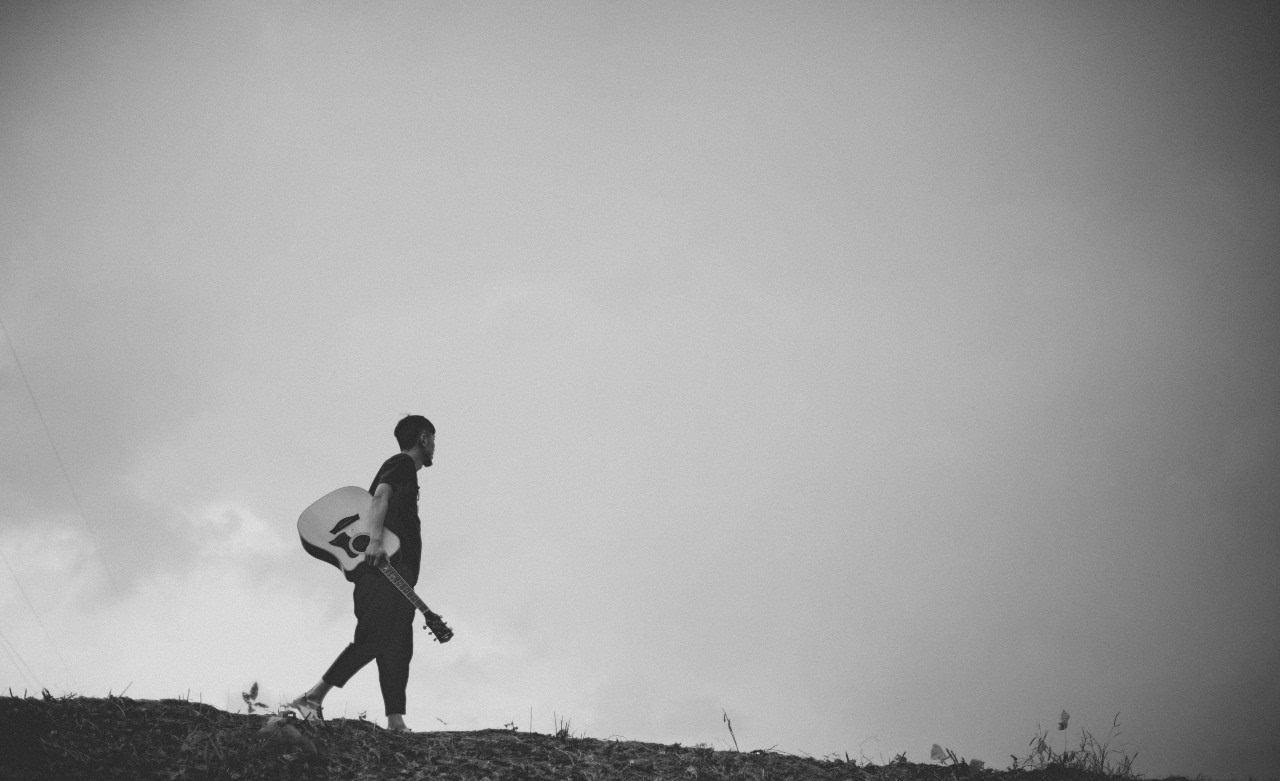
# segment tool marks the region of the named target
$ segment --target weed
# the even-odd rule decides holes
[[[564,742],[574,737],[570,730],[571,724],[570,720],[559,717],[553,711],[553,719],[556,727],[554,737],[559,741]]]
[[[253,715],[255,706],[267,710],[267,705],[257,701],[259,689],[256,680],[247,692],[243,692],[242,697],[245,701],[248,713]]]
[[[944,749],[939,744],[933,744],[931,751],[931,759],[940,762],[949,762],[953,766],[967,766],[972,773],[982,770],[985,765],[984,761],[976,759],[966,759],[963,757],[958,757],[954,751],[949,748]]]
[[[1131,770],[1137,754],[1130,756],[1111,748],[1112,743],[1120,734],[1120,721],[1118,712],[1113,721],[1112,729],[1102,741],[1083,729],[1077,750],[1067,750],[1065,742],[1063,752],[1054,752],[1048,741],[1048,731],[1038,727],[1036,734],[1029,743],[1031,749],[1027,757],[1020,760],[1014,755],[1010,770],[1041,770],[1053,766],[1099,774],[1111,779],[1134,779],[1140,777]],[[1064,710],[1059,725],[1059,730],[1065,730],[1069,716]]]
[[[727,713],[722,707],[723,721],[727,726],[734,744],[735,753],[740,751],[732,727],[731,721],[727,715]]]

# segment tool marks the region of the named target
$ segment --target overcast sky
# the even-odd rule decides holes
[[[407,719],[416,729],[554,728],[558,716],[586,735],[731,747],[725,712],[741,747],[926,762],[933,742],[1003,769],[1043,726],[1057,749],[1122,723],[1117,745],[1148,775],[1277,776],[1280,723],[1280,350],[1280,69],[1273,7],[1219,3],[8,3],[0,11],[0,390],[0,687],[94,696],[189,697],[234,710],[255,680],[273,706],[310,687],[351,637],[349,586],[299,546],[294,522],[308,503],[340,485],[368,486],[404,413],[426,414],[438,427],[436,465],[420,473],[426,554],[420,591],[458,633],[446,647],[418,632]],[[328,715],[383,714],[372,667],[326,701]]]

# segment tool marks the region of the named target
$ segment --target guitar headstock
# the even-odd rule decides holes
[[[424,611],[424,615],[426,622],[426,628],[431,631],[436,641],[442,644],[448,642],[453,636],[453,630],[447,625],[442,617],[434,612]]]

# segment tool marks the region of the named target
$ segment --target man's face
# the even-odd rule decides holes
[[[434,434],[424,432],[421,438],[421,447],[424,455],[423,462],[423,466],[431,466],[435,447],[435,441]]]

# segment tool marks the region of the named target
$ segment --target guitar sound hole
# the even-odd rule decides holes
[[[352,540],[351,547],[357,552],[362,553],[366,550],[371,538],[369,535],[360,535]]]

